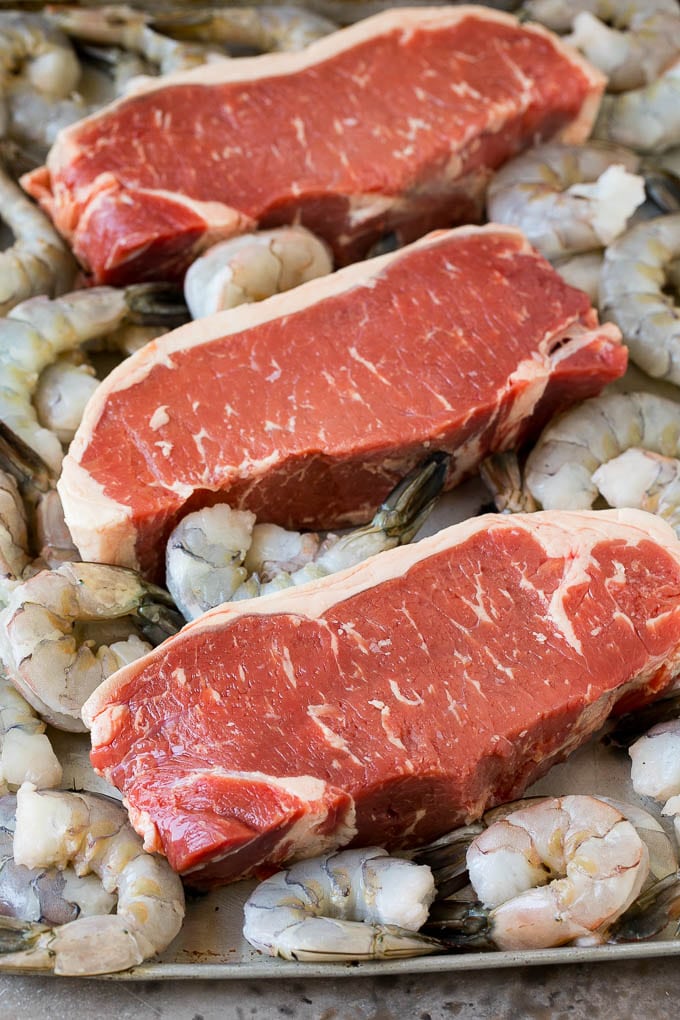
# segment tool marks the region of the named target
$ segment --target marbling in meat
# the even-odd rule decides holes
[[[283,526],[319,529],[367,521],[394,485],[433,448],[453,453],[449,487],[474,470],[487,453],[511,447],[540,430],[552,413],[598,391],[625,371],[626,353],[615,325],[600,325],[586,295],[568,286],[513,228],[486,226],[435,233],[395,253],[351,266],[255,305],[247,305],[194,322],[148,345],[108,376],[95,393],[64,463],[59,489],[73,537],[84,559],[137,567],[159,577],[167,535],[186,511],[221,501]]]
[[[60,133],[45,166],[24,178],[25,188],[41,202],[95,281],[117,284],[182,275],[193,258],[207,245],[254,227],[300,222],[329,242],[340,264],[361,258],[383,233],[396,230],[405,243],[433,228],[479,220],[484,188],[492,170],[526,146],[552,137],[578,143],[588,138],[606,79],[555,36],[538,26],[521,25],[509,15],[472,6],[390,10],[318,41],[302,52],[223,61],[144,84],[139,91]]]
[[[627,510],[494,515],[469,520],[421,542],[384,553],[340,574],[268,597],[219,607],[106,681],[85,705],[84,718],[92,728],[92,765],[122,791],[135,829],[193,884],[206,886],[235,879],[264,864],[272,865],[348,843],[402,848],[429,840],[498,803],[516,798],[554,763],[584,742],[602,723],[622,695],[645,701],[667,686],[680,668],[680,543],[668,525],[648,513]]]

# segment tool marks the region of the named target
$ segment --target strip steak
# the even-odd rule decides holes
[[[146,656],[113,675],[91,696],[83,714],[92,731],[92,765],[122,791],[134,825],[150,849],[165,853],[173,867],[199,887],[234,880],[265,864],[277,864],[351,842],[400,848],[419,844],[477,816],[492,804],[509,801],[595,732],[624,693],[644,702],[668,685],[680,667],[680,544],[666,522],[640,511],[549,512],[527,515],[493,515],[469,520],[416,544],[381,554],[339,575],[263,598],[219,607]]]
[[[405,243],[435,227],[478,221],[489,172],[527,146],[554,137],[580,144],[589,135],[606,79],[559,39],[538,26],[520,26],[512,16],[476,7],[390,10],[320,40],[302,52],[223,61],[144,84],[139,91],[60,133],[45,166],[24,178],[25,189],[40,201],[96,281],[116,284],[181,275],[203,247],[248,229],[300,222],[329,242],[340,265],[361,258],[386,231],[397,230]]]
[[[186,511],[220,501],[251,510],[261,519],[289,527],[324,528],[367,521],[395,484],[433,447],[453,453],[449,487],[471,472],[484,456],[536,434],[554,412],[595,393],[625,371],[626,353],[615,325],[600,326],[585,294],[568,286],[516,229],[490,226],[435,233],[401,251],[349,267],[257,304],[247,305],[194,322],[146,346],[109,375],[95,393],[64,463],[59,488],[69,526],[83,558],[137,567],[159,578],[169,531]]]

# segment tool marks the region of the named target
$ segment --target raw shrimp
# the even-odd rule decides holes
[[[73,350],[86,341],[109,334],[129,319],[153,317],[176,324],[178,320],[178,306],[153,304],[153,296],[161,292],[153,285],[137,285],[120,290],[110,287],[99,287],[77,291],[52,300],[40,296],[18,304],[0,323],[0,374],[2,381],[0,392],[0,419],[44,459],[52,470],[59,471],[64,452],[59,439],[50,430],[39,425],[31,401],[40,373],[63,352]]]
[[[42,571],[15,588],[10,595],[7,607],[0,614],[0,654],[7,676],[46,721],[59,728],[76,732],[85,730],[79,712],[86,699],[104,679],[117,669],[141,656],[178,629],[183,622],[177,613],[167,592],[145,581],[134,571],[110,565],[89,563],[64,563],[55,569]]]
[[[654,378],[663,378],[680,385],[680,310],[663,290],[667,279],[666,267],[680,256],[680,212],[638,223],[606,249],[600,280],[600,310],[603,317],[619,325],[633,362]]]
[[[95,391],[99,383],[93,367],[88,362],[80,363],[74,362],[68,355],[59,358],[52,364],[48,365],[39,376],[33,401],[39,424],[56,435],[62,445],[71,442],[80,423],[87,403]]]
[[[0,902],[2,906],[2,915],[20,920],[45,924],[63,924],[74,920],[80,916],[107,914],[115,907],[116,897],[104,889],[99,879],[92,874],[79,877],[70,866],[60,871],[54,868],[27,868],[14,862],[13,853],[14,834],[16,823],[16,795],[0,796]]]
[[[433,877],[428,867],[390,856],[382,848],[371,848],[341,851],[302,861],[262,882],[251,895],[245,905],[244,937],[256,948],[271,955],[299,961],[346,960],[406,957],[431,953],[444,948],[440,942],[415,934],[425,921],[435,893]]]
[[[315,40],[336,30],[337,24],[302,7],[266,5],[249,7],[192,10],[187,12],[173,11],[155,15],[151,23],[155,29],[180,39],[187,39],[206,43],[254,49],[264,52],[301,50]]]
[[[637,899],[649,874],[649,851],[632,823],[607,802],[586,795],[550,798],[512,812],[474,837],[466,856],[469,879],[481,903],[465,909],[459,937],[446,930],[445,905],[440,913],[442,934],[454,945],[493,945],[502,950],[547,948],[580,940],[591,944],[605,941],[613,924]]]
[[[27,780],[39,788],[58,786],[62,777],[62,770],[45,731],[45,726],[29,703],[20,695],[5,677],[0,674],[0,794],[6,794],[9,787],[16,788]]]
[[[15,479],[10,473],[0,470],[0,605],[6,605],[8,592],[22,575],[31,560],[28,551],[28,537],[26,511]]]
[[[617,95],[605,95],[602,99],[593,133],[594,138],[630,147],[639,153],[662,153],[680,144],[680,58],[665,69],[658,79],[647,86]]]
[[[7,87],[18,75],[37,91],[56,99],[67,97],[76,87],[80,74],[80,67],[75,54],[66,37],[51,20],[40,14],[12,11],[0,12],[0,90],[5,91]]]
[[[680,457],[680,409],[675,401],[644,392],[625,394],[606,394],[582,402],[555,419],[542,433],[527,460],[525,472],[525,487],[544,509],[589,509],[598,497],[598,489],[592,475],[600,466],[633,446],[671,457]]]
[[[17,793],[16,825],[13,842],[15,863],[31,868],[56,867],[62,869],[71,864],[78,875],[97,874],[106,892],[117,893],[117,913],[81,918],[56,928],[0,918],[0,967],[54,970],[56,974],[89,975],[125,970],[164,950],[179,932],[185,912],[182,884],[165,859],[145,852],[140,838],[129,825],[124,807],[111,799],[86,792],[38,791],[30,784],[24,784]]]
[[[445,900],[468,885],[467,854],[473,840],[488,828],[517,811],[536,806],[544,801],[544,797],[534,796],[503,804],[486,811],[480,820],[449,832],[432,843],[409,853],[409,857],[418,863],[426,864],[432,869],[437,889],[437,901]],[[605,797],[598,797],[621,813],[635,828],[638,834],[647,847],[650,861],[650,884],[676,874],[678,867],[677,855],[665,830],[658,820],[639,806]],[[435,904],[433,911],[440,914],[443,923],[447,918],[448,905],[444,904],[440,907]],[[448,904],[456,911],[461,900],[452,901]]]
[[[150,14],[122,5],[112,5],[95,8],[58,8],[53,11],[52,16],[55,22],[64,33],[79,40],[117,46],[137,53],[150,63],[157,66],[162,74],[188,69],[205,63],[208,58],[208,52],[205,47],[180,42],[153,30],[150,26]]]
[[[216,244],[190,266],[184,281],[184,297],[194,319],[250,302],[255,302],[331,272],[333,268],[332,257],[326,244],[300,225],[247,234]]]
[[[55,477],[44,462],[0,421],[0,478],[6,477],[4,504],[5,524],[0,517],[0,571],[4,568],[4,575],[0,572],[0,606],[6,605],[9,590],[13,589],[19,581],[44,568],[54,566],[61,562],[81,559],[65,522],[60,496],[54,487]]]
[[[625,148],[594,143],[581,146],[572,146],[550,143],[529,150],[504,165],[493,177],[487,193],[487,212],[490,220],[518,226],[537,249],[547,258],[554,259],[573,253],[590,251],[607,245],[625,229],[626,221],[645,200],[644,179],[637,175],[641,159]]]
[[[663,456],[649,451],[633,447],[599,467],[593,474],[593,480],[601,494],[610,506],[616,508],[638,508],[657,514],[668,522],[680,538],[680,460]]]
[[[72,255],[43,213],[0,168],[0,217],[13,232],[15,240],[13,245],[0,253],[0,315],[6,315],[14,306],[35,295],[42,294],[57,295],[67,291],[75,276],[76,265]]]
[[[599,18],[586,11],[575,14],[571,33],[565,40],[581,51],[589,61],[607,75],[607,92],[619,93],[645,86],[653,82],[680,51],[680,10],[676,7],[674,12],[649,11],[642,0],[636,11],[632,6],[613,10],[611,20],[614,27],[609,27]]]
[[[414,470],[389,494],[370,524],[339,537],[331,535],[322,542],[316,534],[291,532],[272,524],[255,524],[255,515],[248,511],[236,511],[225,505],[219,505],[188,514],[170,534],[166,551],[166,583],[178,607],[189,621],[225,601],[253,597],[318,578],[353,565],[374,554],[410,541],[428,516],[444,484],[448,463],[448,455],[435,454]]]
[[[586,11],[603,21],[613,22],[617,19],[629,20],[642,11],[647,14],[660,13],[678,14],[677,0],[525,0],[520,9],[523,20],[535,20],[556,32],[565,33],[571,29],[574,18],[578,13]]]

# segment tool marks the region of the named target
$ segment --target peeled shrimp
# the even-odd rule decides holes
[[[0,796],[0,900],[3,916],[19,920],[44,924],[62,924],[72,921],[81,916],[110,913],[115,906],[116,897],[104,889],[99,879],[92,874],[79,877],[70,866],[60,871],[55,868],[29,868],[16,864],[13,857],[14,849],[14,833],[16,825],[16,795]]]
[[[7,317],[0,321],[0,373],[2,380],[0,391],[0,419],[44,459],[55,472],[59,470],[64,452],[58,437],[48,429],[39,425],[31,399],[41,372],[62,353],[73,350],[86,341],[106,335],[137,315],[163,318],[167,312],[172,322],[176,321],[177,309],[173,306],[154,306],[148,302],[148,293],[155,293],[154,288],[141,285],[120,290],[110,287],[99,287],[77,291],[52,300],[42,297],[33,298],[14,307]]]
[[[299,961],[350,960],[405,957],[427,954],[443,948],[437,941],[415,934],[425,921],[435,893],[433,877],[428,867],[390,856],[382,848],[371,848],[341,851],[302,861],[262,882],[251,895],[245,905],[244,937],[256,948],[271,955]]]
[[[207,62],[207,50],[203,47],[180,42],[154,31],[150,26],[151,15],[124,5],[111,5],[94,8],[58,8],[53,12],[52,17],[61,30],[69,36],[90,42],[114,45],[137,53],[150,63],[158,66],[161,74],[165,74],[191,68]]]
[[[620,455],[606,462],[593,473],[593,480],[601,494],[610,506],[616,508],[639,508],[656,514],[668,521],[680,538],[680,459],[666,457],[640,448],[630,448]]]
[[[448,462],[446,454],[435,454],[412,472],[391,492],[369,525],[353,530],[341,537],[329,536],[322,541],[316,534],[291,532],[272,524],[255,524],[255,515],[248,511],[236,511],[225,505],[219,505],[188,514],[170,534],[166,551],[166,583],[178,607],[188,621],[223,602],[253,597],[318,578],[353,565],[374,554],[410,541],[428,516],[444,483]]]
[[[333,268],[332,258],[326,244],[300,225],[244,235],[216,244],[190,266],[184,281],[184,293],[186,302],[194,319],[250,302],[255,302],[331,272]]]
[[[117,913],[80,918],[57,928],[0,918],[0,967],[54,970],[56,974],[89,975],[120,971],[135,966],[166,948],[178,933],[186,911],[181,881],[163,858],[144,852],[141,841],[128,822],[124,807],[111,799],[84,792],[38,791],[30,784],[24,784],[17,793],[16,824],[13,843],[15,864],[33,868],[73,866],[77,875],[97,874],[106,892],[117,893]]]
[[[86,730],[79,714],[83,704],[100,683],[118,668],[140,657],[179,628],[181,621],[165,591],[145,581],[133,571],[110,565],[87,563],[65,563],[53,570],[42,571],[15,588],[10,595],[7,607],[0,614],[0,657],[10,680],[44,719],[58,728],[77,732]]]
[[[607,76],[607,91],[613,93],[626,92],[652,83],[680,51],[680,10],[676,7],[674,12],[650,11],[641,0],[637,10],[630,5],[612,11],[612,28],[586,10],[575,15],[571,32],[566,41],[581,51],[587,59]]]
[[[75,54],[67,39],[51,20],[40,14],[15,11],[2,11],[0,15],[0,89],[4,90],[19,76],[37,91],[54,98],[65,98],[75,89],[80,75],[80,68]]]
[[[492,945],[504,950],[547,948],[580,940],[591,944],[606,941],[612,926],[640,894],[649,873],[649,851],[633,825],[611,804],[589,796],[567,796],[547,799],[516,810],[490,825],[472,840],[466,855],[468,875],[481,905],[468,905],[459,916],[460,932],[456,936],[454,919],[448,931],[444,917],[439,927],[450,945]]]
[[[680,386],[680,310],[663,290],[667,277],[666,267],[680,256],[680,212],[639,223],[608,247],[606,252],[600,279],[600,309],[603,317],[616,323],[621,330],[633,362],[653,377],[666,379]]]
[[[81,421],[87,403],[95,391],[99,383],[93,368],[88,362],[78,363],[63,355],[45,368],[39,377],[33,401],[39,424],[56,435],[62,445],[71,442]]]
[[[592,143],[580,147],[550,143],[529,150],[504,165],[493,177],[487,193],[487,212],[490,220],[516,226],[522,230],[534,246],[547,258],[554,259],[573,253],[590,251],[607,245],[624,230],[628,219],[645,198],[644,179],[636,174],[640,163],[639,157],[625,148]]]
[[[598,487],[592,476],[598,468],[633,446],[671,457],[680,457],[680,411],[677,402],[644,392],[623,394],[607,394],[587,400],[575,406],[557,418],[544,430],[527,460],[525,474],[525,486],[544,509],[589,509],[598,497]]]
[[[302,7],[284,5],[278,6],[266,5],[255,7],[223,7],[218,10],[210,8],[178,12],[160,13],[154,16],[152,23],[153,27],[176,38],[193,40],[205,43],[250,48],[264,52],[301,50],[315,40],[330,33],[338,27],[335,23]]]
[[[6,795],[8,788],[15,788],[27,781],[39,788],[58,786],[61,781],[62,770],[48,738],[45,734],[45,726],[29,703],[19,694],[6,678],[0,675],[0,794]]]
[[[602,99],[593,133],[593,138],[630,147],[639,153],[662,153],[680,144],[680,59],[667,67],[657,79],[647,86],[617,95],[605,95]]]
[[[0,253],[0,315],[4,315],[21,302],[35,295],[48,294],[52,296],[63,293],[72,284],[76,268],[75,262],[70,252],[43,213],[0,168],[0,217],[13,232],[15,240],[13,245]]]
[[[578,13],[586,11],[604,21],[614,21],[619,18],[629,20],[641,12],[650,14],[659,12],[677,14],[677,0],[525,0],[520,9],[524,20],[535,20],[556,32],[565,33],[571,29],[574,18]]]
[[[0,470],[0,605],[6,604],[7,594],[22,575],[30,560],[28,552],[28,539],[26,511],[16,482],[13,476],[7,472]]]

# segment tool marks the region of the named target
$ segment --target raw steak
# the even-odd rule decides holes
[[[180,276],[199,251],[218,240],[254,227],[301,222],[329,242],[341,264],[361,258],[383,233],[397,229],[403,243],[432,228],[479,220],[483,191],[491,170],[536,140],[558,137],[578,143],[589,136],[605,78],[553,35],[538,26],[521,26],[511,16],[477,7],[391,10],[318,41],[305,51],[220,62],[145,84],[140,91],[61,133],[43,168],[24,178],[24,186],[45,207],[96,281],[119,284],[150,278]]]
[[[468,228],[433,234],[396,253],[354,265],[257,304],[247,305],[191,323],[144,348],[113,372],[97,390],[64,464],[59,488],[69,526],[83,558],[137,567],[158,576],[168,532],[187,510],[221,501],[253,511],[261,519],[293,527],[330,527],[367,520],[398,480],[433,447],[454,452],[449,487],[469,473],[491,451],[507,448],[538,431],[553,412],[594,393],[625,371],[626,355],[616,326],[600,325],[586,295],[568,286],[515,229],[503,227]]]
[[[466,521],[417,544],[381,554],[352,569],[302,587],[213,610],[153,652],[106,680],[86,705],[84,718],[92,728],[92,764],[122,791],[133,823],[150,849],[165,852],[172,866],[199,887],[236,879],[263,864],[276,864],[350,842],[399,848],[419,844],[481,814],[489,805],[510,800],[595,732],[621,696],[635,690],[641,702],[667,686],[680,668],[680,544],[667,524],[641,511],[553,512],[507,517],[495,514]]]

